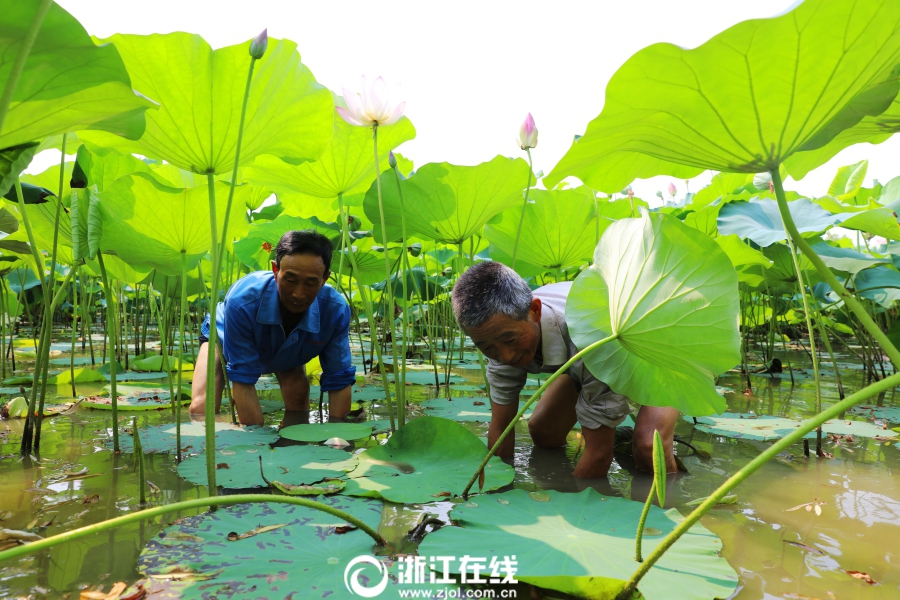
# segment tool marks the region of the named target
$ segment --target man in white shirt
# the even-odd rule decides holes
[[[529,374],[553,373],[578,352],[569,335],[565,319],[566,299],[572,284],[568,282],[544,286],[533,291],[515,271],[498,262],[484,262],[474,266],[463,274],[454,288],[452,300],[454,312],[459,325],[489,360],[487,378],[490,388],[492,417],[488,437],[489,447],[493,445],[518,412],[520,395]],[[549,386],[538,402],[529,421],[529,431],[535,444],[544,447],[564,447],[567,435],[577,421],[581,424],[586,446],[573,474],[580,479],[605,477],[612,462],[616,427],[632,411],[626,399],[595,378],[579,360]],[[652,471],[653,431],[659,429],[666,452],[667,472],[677,471],[672,452],[674,429],[679,413],[675,408],[642,406],[638,412],[632,445],[636,465],[641,470]],[[508,458],[514,454],[514,436],[511,432],[497,453]]]

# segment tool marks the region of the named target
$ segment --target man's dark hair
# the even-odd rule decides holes
[[[279,268],[283,256],[297,254],[311,254],[321,258],[325,268],[326,273],[330,270],[333,248],[331,241],[325,236],[312,229],[298,231],[289,231],[283,234],[276,247],[275,262]]]
[[[515,320],[523,320],[527,318],[532,300],[532,293],[528,285],[515,271],[499,262],[483,262],[475,265],[461,275],[452,292],[452,307],[458,323],[464,329],[480,326],[496,314],[503,314]]]

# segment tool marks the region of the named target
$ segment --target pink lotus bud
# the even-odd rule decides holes
[[[671,181],[668,187],[668,192],[670,196],[674,198],[676,194],[677,190],[676,185],[672,182]]]
[[[267,28],[252,40],[249,52],[252,58],[257,59],[261,59],[264,55],[267,49],[268,41],[267,32]]]
[[[391,151],[388,158],[389,166],[392,168],[397,168],[397,161],[392,151]]]
[[[529,112],[524,121],[520,127],[518,141],[521,149],[523,150],[536,147],[538,139],[538,131],[532,116]]]

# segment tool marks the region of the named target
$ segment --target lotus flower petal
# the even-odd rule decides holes
[[[366,126],[367,124],[358,119],[351,110],[341,107],[335,107],[336,110],[341,117],[348,123],[355,126]]]
[[[389,125],[394,123],[399,120],[403,113],[405,108],[406,102],[404,101],[399,104],[390,115],[387,119],[380,123],[383,125]]]

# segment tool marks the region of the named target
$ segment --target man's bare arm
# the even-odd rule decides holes
[[[236,382],[232,382],[232,387],[234,400],[239,422],[245,425],[260,425],[264,424],[263,415],[255,385]]]
[[[489,428],[488,437],[488,447],[492,447],[505,429],[512,421],[518,413],[518,403],[502,404],[491,402],[491,408],[492,416]],[[515,433],[513,430],[504,440],[496,455],[503,457],[512,457],[514,453],[515,439]]]

